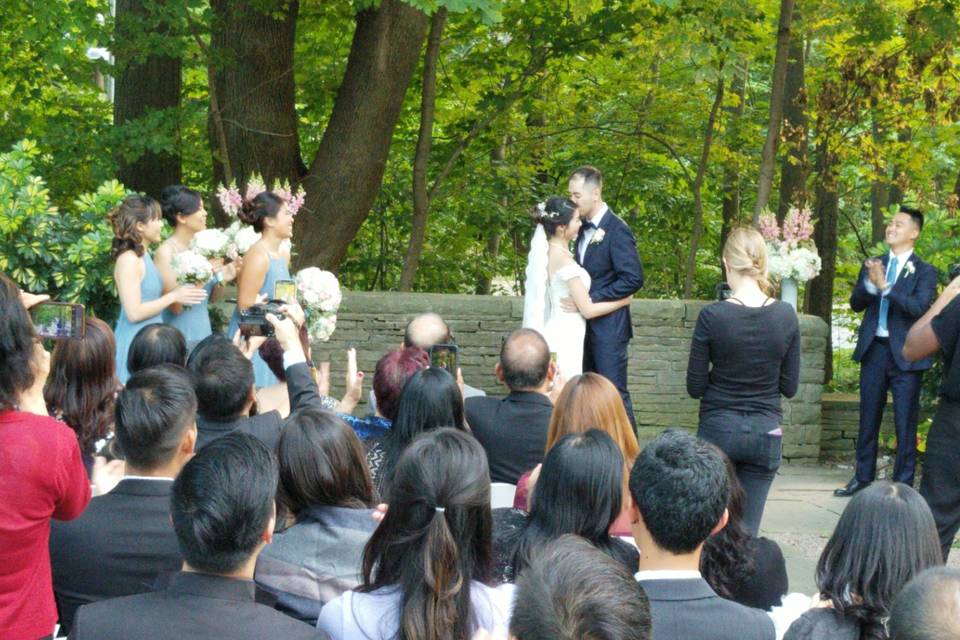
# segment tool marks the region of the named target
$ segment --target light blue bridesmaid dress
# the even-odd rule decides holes
[[[163,311],[163,322],[176,328],[183,334],[186,344],[188,353],[201,341],[212,333],[212,330],[208,308],[208,302],[217,284],[216,280],[211,280],[204,287],[208,297],[201,303],[185,308],[178,314],[173,312],[169,307]]]
[[[270,257],[269,267],[259,292],[261,295],[265,295],[268,300],[273,297],[275,283],[279,280],[287,280],[291,279],[287,261],[282,258],[276,258]],[[259,353],[255,353],[252,360],[254,369],[255,385],[258,388],[275,384],[279,382],[266,363],[259,355]],[[239,326],[239,310],[235,309],[229,326],[228,337],[232,338]]]
[[[129,376],[127,368],[127,355],[132,341],[141,328],[148,325],[162,322],[162,314],[160,313],[136,323],[130,321],[121,305],[120,311],[115,330],[116,350],[116,373],[121,383],[125,384]],[[141,259],[144,264],[144,275],[140,285],[141,303],[146,303],[161,297],[163,288],[161,277],[149,253],[145,252]]]

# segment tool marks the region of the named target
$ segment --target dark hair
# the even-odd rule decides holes
[[[468,638],[476,625],[471,603],[471,581],[489,582],[492,576],[490,481],[485,453],[480,444],[469,434],[452,429],[439,429],[422,435],[412,442],[397,462],[389,510],[364,549],[361,592],[371,592],[387,586],[398,586],[401,596],[397,639],[403,640]]]
[[[278,500],[288,513],[296,515],[306,508],[315,505],[355,508],[371,507],[374,503],[373,485],[366,465],[365,450],[351,427],[333,413],[319,408],[307,407],[294,412],[285,422],[278,445],[280,480]]]
[[[918,230],[922,230],[924,223],[924,216],[921,210],[916,208],[901,205],[899,208],[899,212],[908,214],[918,228]]]
[[[641,451],[630,473],[629,489],[646,527],[657,546],[673,554],[691,553],[708,538],[711,532],[721,520],[728,501],[729,487],[725,465],[715,449],[702,440],[680,429],[669,429],[653,440]]]
[[[112,241],[111,256],[114,260],[125,251],[130,250],[134,251],[137,256],[142,257],[145,251],[141,235],[136,226],[139,222],[144,224],[161,217],[162,212],[159,203],[151,197],[142,195],[129,195],[108,215],[115,235]]]
[[[177,215],[191,215],[199,211],[203,205],[200,193],[182,185],[172,185],[164,188],[160,195],[160,203],[162,214],[169,224],[175,228],[177,224]]]
[[[19,288],[4,274],[0,273],[0,362],[3,370],[0,374],[0,409],[8,410],[18,406],[20,395],[34,385],[35,377],[33,363],[34,357],[35,333],[29,313],[21,302]]]
[[[529,563],[532,556],[537,549],[564,534],[574,534],[584,538],[597,547],[609,552],[612,544],[607,530],[620,513],[623,495],[623,457],[618,447],[607,434],[597,429],[591,429],[583,433],[571,433],[561,438],[547,453],[532,498],[529,517],[518,539],[513,556],[514,575],[519,575]]]
[[[166,364],[138,371],[131,376],[116,400],[115,413],[116,438],[124,457],[130,465],[143,469],[154,469],[168,462],[172,459],[183,436],[184,431],[195,424],[197,401],[189,375],[182,367]]]
[[[571,200],[567,198],[558,196],[554,196],[546,200],[544,210],[535,209],[533,213],[535,221],[543,226],[545,232],[548,237],[552,237],[560,226],[565,226],[569,225],[577,209],[577,205]]]
[[[956,640],[960,635],[960,570],[946,567],[933,567],[925,570],[913,578],[903,589],[897,597],[891,609],[888,626],[891,640]]]
[[[512,390],[534,389],[540,387],[545,382],[550,364],[550,353],[548,344],[540,333],[532,329],[518,329],[511,333],[502,344],[500,352],[500,361],[505,383]]]
[[[881,640],[887,637],[882,621],[887,616],[896,596],[906,583],[922,570],[943,563],[936,525],[928,506],[916,491],[902,483],[875,482],[854,496],[846,507],[820,557],[816,572],[816,582],[822,598],[831,601],[836,612],[859,622],[862,640]]]
[[[648,640],[652,637],[649,601],[641,586],[622,565],[591,546],[588,541],[573,535],[565,535],[549,543],[532,557],[529,568],[518,578],[510,625],[510,635],[520,640]]]
[[[198,413],[206,419],[222,421],[234,419],[240,415],[249,400],[251,387],[254,383],[253,365],[235,345],[222,335],[212,334],[196,345],[187,362],[187,367],[193,375],[198,401]]]
[[[275,218],[286,203],[282,197],[270,191],[264,191],[259,194],[249,201],[245,200],[238,214],[239,221],[252,226],[257,233],[263,233],[263,222],[264,218]]]
[[[424,369],[430,366],[429,354],[422,349],[415,347],[391,350],[377,362],[372,384],[378,412],[391,423],[396,420],[400,396],[404,386],[411,376],[419,370]]]
[[[181,332],[175,326],[159,323],[155,323],[144,326],[138,331],[130,345],[127,357],[127,368],[130,373],[161,364],[185,365],[187,354],[186,342]]]
[[[286,382],[286,376],[283,364],[283,348],[279,341],[275,338],[269,338],[259,347],[258,352],[261,358],[267,365],[279,382]],[[299,338],[304,354],[307,354],[309,360],[310,347],[308,333],[305,323],[299,330]]]
[[[428,349],[436,344],[453,342],[449,327],[442,317],[435,313],[423,313],[413,318],[405,327],[403,346],[407,348],[414,347]],[[427,324],[428,332],[421,325]]]
[[[736,589],[746,581],[754,572],[753,557],[748,548],[753,537],[743,521],[744,491],[731,461],[719,448],[710,445],[724,461],[730,489],[727,505],[728,521],[724,529],[706,539],[701,555],[700,569],[704,579],[723,598],[733,600]]]
[[[83,339],[58,340],[51,356],[50,372],[44,391],[44,397],[49,413],[57,416],[76,432],[81,452],[89,456],[94,453],[94,445],[97,440],[104,438],[113,430],[115,397],[120,387],[115,371],[115,354],[116,346],[113,332],[107,324],[98,318],[88,316],[85,320],[85,330]]]
[[[424,432],[444,427],[450,427],[465,431],[463,399],[455,380],[448,372],[440,368],[430,367],[416,372],[406,382],[400,396],[396,418],[386,438],[384,460],[378,476],[378,484],[381,489],[382,497],[386,498],[389,491],[391,472],[402,452],[415,437]]]
[[[584,165],[579,167],[571,173],[570,178],[579,177],[583,179],[585,184],[591,184],[597,187],[602,187],[603,183],[603,176],[601,171],[596,167],[588,165]]]
[[[224,574],[234,571],[244,564],[256,550],[274,512],[274,502],[278,481],[278,471],[276,459],[265,444],[253,436],[239,432],[233,432],[209,443],[184,466],[173,485],[171,495],[171,517],[182,556],[192,568],[215,574]]]

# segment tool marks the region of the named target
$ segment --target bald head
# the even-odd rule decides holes
[[[890,640],[954,640],[960,637],[960,571],[944,567],[935,567],[927,570],[918,575],[905,586],[897,598],[891,610],[889,624]]]
[[[548,345],[540,333],[531,329],[519,329],[510,334],[502,346],[500,356],[500,366],[505,384],[512,390],[536,390],[543,386],[546,380],[550,363],[550,354]]]
[[[404,338],[404,348],[414,347],[424,349],[429,349],[437,344],[447,343],[451,341],[450,331],[448,326],[441,316],[435,313],[424,313],[413,318],[406,327]]]

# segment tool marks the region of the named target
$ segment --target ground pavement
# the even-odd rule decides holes
[[[814,466],[784,465],[780,470],[769,495],[761,527],[761,534],[774,540],[780,545],[786,559],[791,592],[799,592],[811,595],[816,591],[814,576],[817,560],[838,519],[849,499],[833,497],[833,490],[844,485],[851,477],[852,470]],[[956,549],[951,553],[949,565],[960,568],[960,549]]]

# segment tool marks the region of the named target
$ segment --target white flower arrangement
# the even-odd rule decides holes
[[[314,267],[309,267],[298,272],[295,277],[298,296],[307,316],[307,331],[311,340],[328,341],[336,328],[336,313],[342,301],[342,295],[338,280],[333,273]]]
[[[260,238],[261,234],[254,231],[252,227],[244,224],[239,221],[234,221],[228,228],[223,231],[228,238],[228,242],[225,252],[226,256],[232,260],[235,260],[244,255]]]
[[[768,253],[768,271],[771,278],[778,281],[788,278],[801,282],[809,281],[818,275],[822,266],[822,262],[813,239],[813,226],[809,210],[792,208],[788,212],[781,227],[770,212],[761,215],[759,222],[759,229],[766,242]]]
[[[204,255],[192,250],[185,250],[174,255],[171,260],[171,266],[175,274],[178,283],[200,286],[204,285],[212,279],[214,275],[213,267]]]
[[[313,341],[328,342],[336,328],[337,317],[335,313],[317,313],[307,317],[306,325],[309,338]]]
[[[598,244],[602,242],[605,236],[605,229],[597,228],[594,233],[590,240],[589,244],[592,245]]]
[[[190,246],[190,249],[209,259],[222,258],[227,257],[227,250],[231,240],[230,236],[224,231],[220,229],[213,228],[200,231],[195,234]]]
[[[822,266],[821,259],[815,250],[805,247],[790,248],[783,244],[778,245],[768,244],[768,270],[771,277],[778,281],[788,277],[801,282],[809,281],[818,275]]]
[[[907,277],[915,273],[916,269],[912,260],[908,260],[904,267],[907,273],[903,277]]]

